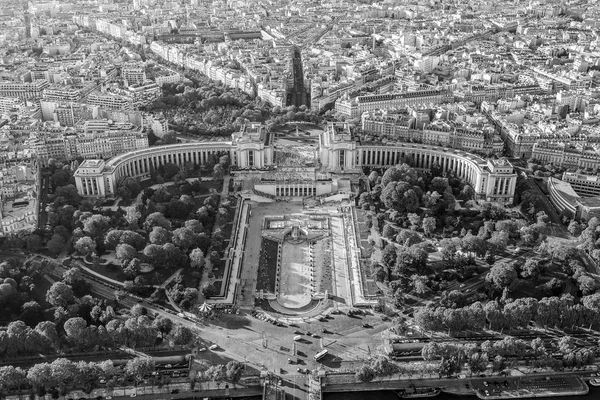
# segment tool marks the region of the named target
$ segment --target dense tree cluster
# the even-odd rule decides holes
[[[569,336],[562,337],[558,342],[555,350],[549,349],[541,338],[536,338],[529,342],[508,336],[501,340],[483,342],[479,345],[475,343],[435,342],[426,343],[422,349],[422,356],[424,360],[430,361],[435,360],[439,361],[438,370],[440,376],[451,376],[460,372],[466,367],[471,374],[478,374],[485,371],[490,367],[495,372],[499,372],[515,363],[517,359],[526,359],[529,364],[536,368],[549,368],[557,370],[564,368],[578,368],[595,363],[595,348],[586,348],[576,349],[573,338]]]
[[[38,263],[30,262],[24,265],[23,260],[16,258],[10,258],[0,263],[0,314],[3,320],[12,320],[19,318],[33,326],[42,320],[42,308],[39,303],[40,299],[35,295],[36,285],[36,281],[41,278],[44,271],[49,268],[49,262],[45,261]]]
[[[155,361],[150,358],[136,358],[129,360],[126,364],[116,365],[110,360],[99,362],[72,361],[65,358],[58,358],[51,362],[36,364],[27,370],[11,366],[0,366],[0,394],[4,394],[25,389],[34,389],[37,395],[42,396],[47,394],[55,398],[66,395],[73,390],[81,390],[88,395],[95,388],[99,387],[99,381],[104,380],[102,387],[109,388],[126,384],[131,381],[136,383],[140,382],[145,378],[149,379],[153,385],[161,385],[168,382],[168,378],[151,374],[155,369]]]
[[[458,292],[458,300],[454,301],[455,308],[442,306],[432,307],[421,307],[415,313],[415,322],[424,329],[430,331],[449,331],[454,333],[469,330],[480,330],[487,326],[494,330],[524,328],[533,323],[540,327],[572,328],[574,326],[586,326],[600,322],[600,294],[594,294],[583,297],[580,303],[575,303],[574,298],[569,295],[546,297],[539,300],[532,298],[522,298],[505,302],[503,306],[499,301],[489,301],[484,305],[478,302],[466,306],[466,297],[461,297]]]
[[[171,319],[158,317],[153,320],[147,315],[147,310],[139,305],[134,306],[126,316],[118,316],[112,307],[87,295],[75,302],[70,287],[62,282],[56,282],[48,292],[48,300],[57,303],[55,314],[55,322],[41,320],[33,329],[20,320],[9,323],[6,331],[0,332],[0,359],[33,354],[52,354],[60,350],[81,351],[113,349],[123,346],[134,347],[152,347],[164,339],[171,345],[188,345],[195,337],[189,328],[179,325],[173,326]]]

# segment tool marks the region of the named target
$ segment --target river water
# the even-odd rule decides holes
[[[398,396],[394,392],[388,391],[372,391],[368,392],[355,392],[333,393],[325,393],[322,400],[397,400]],[[590,390],[588,394],[584,396],[557,397],[547,398],[551,400],[600,400],[600,387],[590,387]],[[475,396],[461,396],[441,393],[439,396],[432,398],[436,400],[457,400],[459,399],[470,400],[479,399]]]

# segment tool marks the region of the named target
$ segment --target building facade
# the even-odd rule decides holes
[[[474,188],[478,199],[503,203],[512,203],[516,184],[516,175],[511,164],[504,160],[485,160],[472,154],[459,150],[423,145],[405,143],[379,144],[362,144],[349,131],[347,125],[340,123],[331,123],[320,136],[318,154],[321,166],[328,174],[357,174],[361,172],[362,167],[388,167],[407,161],[416,168],[429,169],[436,165],[440,166],[444,172],[455,171],[460,178],[466,180]],[[204,165],[211,156],[229,155],[232,167],[238,170],[266,170],[274,168],[273,157],[274,146],[272,136],[260,123],[250,123],[232,135],[232,142],[206,142],[186,143],[142,149],[123,154],[108,161],[92,160],[83,163],[75,173],[77,189],[82,196],[91,197],[113,196],[116,192],[117,183],[121,177],[133,177],[139,179],[149,178],[152,171],[169,162],[182,167],[189,162],[198,165]],[[300,193],[317,193],[316,186],[303,181]]]

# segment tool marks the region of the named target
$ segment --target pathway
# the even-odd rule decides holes
[[[177,275],[183,272],[183,268],[181,268],[176,271],[169,277],[159,286],[162,288],[166,288],[170,283],[172,281],[176,278]]]
[[[82,261],[78,260],[74,260],[73,262],[77,265],[83,270],[92,275],[102,280],[110,283],[117,286],[122,287],[124,286],[124,283],[105,276],[87,267]]]
[[[332,285],[333,295],[337,297],[336,300],[352,306],[351,291],[349,283],[348,271],[345,267],[347,263],[346,245],[344,241],[344,224],[340,215],[332,215],[331,220],[331,226],[333,245],[333,256],[332,271],[333,283]]]

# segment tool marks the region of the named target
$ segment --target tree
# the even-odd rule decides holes
[[[163,166],[164,170],[164,179],[167,181],[174,177],[179,171],[179,167],[176,165],[172,163],[168,162]]]
[[[86,342],[87,331],[88,331],[86,322],[83,318],[79,317],[75,317],[67,320],[62,328],[64,329],[68,339],[76,345],[84,345]]]
[[[17,288],[9,283],[3,283],[1,284],[0,285],[0,305],[3,305],[15,299],[13,298],[18,294],[17,289]]]
[[[83,222],[83,228],[84,232],[87,232],[89,236],[93,239],[103,238],[109,228],[111,224],[111,220],[109,217],[98,214],[94,214],[86,218]]]
[[[488,241],[488,250],[496,254],[503,252],[506,248],[508,246],[509,236],[507,232],[500,231],[496,231],[491,234],[491,238]]]
[[[373,370],[377,376],[388,376],[398,372],[398,366],[390,361],[388,357],[384,356],[379,356],[373,360],[370,365]]]
[[[399,182],[391,182],[382,190],[381,198],[386,208],[398,211],[400,213],[414,212],[418,210],[419,204],[419,197],[409,183],[401,181]]]
[[[143,252],[149,262],[156,266],[166,263],[166,253],[162,246],[154,244],[150,244],[145,247]]]
[[[134,317],[138,317],[143,315],[147,315],[148,314],[148,310],[145,307],[138,303],[138,304],[133,305],[130,310],[130,316]]]
[[[137,250],[142,250],[146,243],[146,239],[143,236],[136,232],[129,230],[121,231],[119,242],[122,244],[127,244],[133,247]]]
[[[226,370],[225,374],[228,381],[235,383],[239,381],[245,368],[244,364],[234,360],[231,360],[226,365]]]
[[[196,236],[195,232],[191,229],[184,227],[173,230],[173,244],[177,246],[186,252],[191,247],[196,244]]]
[[[467,363],[471,373],[476,375],[479,374],[487,369],[487,365],[489,361],[486,353],[477,352],[470,355],[467,359]]]
[[[183,345],[187,345],[191,343],[194,339],[194,335],[192,331],[188,328],[182,325],[178,324],[171,331],[169,335],[169,342],[170,346]]]
[[[391,239],[396,235],[396,231],[394,227],[393,226],[389,224],[385,224],[382,231],[382,235],[386,238]]]
[[[29,326],[33,327],[43,320],[43,316],[42,309],[40,305],[37,301],[31,301],[24,303],[21,307],[21,314],[19,319],[24,322]]]
[[[23,387],[27,385],[27,373],[20,368],[9,365],[0,367],[0,392],[12,390],[16,389],[19,390]]]
[[[597,286],[595,279],[586,274],[582,275],[577,278],[577,284],[583,295],[586,296],[595,293]]]
[[[84,256],[90,255],[96,251],[96,242],[89,237],[90,236],[84,236],[76,241],[74,245],[75,250],[79,252],[79,254],[83,255]]]
[[[214,285],[211,283],[207,282],[203,285],[202,289],[202,293],[205,298],[210,298],[218,294],[218,292]]]
[[[376,171],[372,171],[369,176],[368,179],[371,185],[375,185],[376,184],[378,179],[379,179],[379,173]]]
[[[374,370],[369,365],[363,364],[358,370],[355,374],[355,378],[362,382],[370,382],[374,379],[376,375]]]
[[[33,386],[37,388],[45,389],[50,387],[55,382],[52,375],[52,370],[49,363],[40,363],[38,364],[34,364],[27,372],[27,379],[29,383]]]
[[[39,235],[35,234],[31,234],[25,239],[27,251],[28,250],[32,252],[36,252],[39,251],[42,246],[42,241]]]
[[[416,230],[421,224],[421,218],[418,214],[414,213],[409,213],[407,216],[408,219],[411,225],[411,229]]]
[[[384,265],[390,269],[394,267],[396,263],[397,255],[396,247],[395,245],[390,243],[390,244],[386,245],[382,252],[381,260]]]
[[[521,276],[526,279],[537,279],[542,269],[541,264],[541,260],[537,259],[530,258],[525,261],[525,263],[521,269]]]
[[[152,244],[162,245],[166,243],[171,242],[172,236],[171,232],[161,226],[154,226],[152,230],[149,235],[149,239]]]
[[[428,292],[429,290],[427,283],[429,283],[429,279],[427,276],[414,274],[411,278],[412,284],[414,288],[414,293],[417,295],[422,295]]]
[[[59,234],[53,234],[51,238],[47,243],[47,247],[49,252],[55,256],[59,254],[64,249],[65,245],[65,241],[63,237]]]
[[[136,379],[136,381],[142,380],[144,377],[150,375],[154,371],[155,367],[155,363],[152,358],[142,357],[136,357],[136,358],[129,360],[125,366],[125,370],[128,374]]]
[[[490,270],[486,276],[487,281],[492,283],[497,289],[501,290],[510,286],[517,280],[517,273],[513,265],[508,264],[504,263],[498,263],[493,266]]]
[[[137,229],[138,227],[138,222],[142,215],[137,205],[133,205],[135,206],[130,206],[125,208],[125,218],[128,223],[130,228],[133,229]]]
[[[201,249],[197,248],[195,248],[190,252],[189,256],[190,262],[190,266],[193,268],[203,269],[205,262],[204,254]]]
[[[575,236],[579,236],[580,235],[582,231],[582,227],[581,226],[577,221],[574,220],[570,222],[567,228],[567,229],[571,234]]]
[[[435,218],[433,217],[427,217],[423,218],[422,226],[424,233],[428,236],[430,236],[435,230],[437,222]]]
[[[127,244],[119,244],[116,248],[116,257],[121,261],[121,265],[125,265],[128,263],[138,255],[138,253],[135,248]]]
[[[219,181],[223,180],[225,174],[225,170],[221,164],[216,164],[213,168],[213,177],[215,181]]]
[[[173,323],[171,319],[167,317],[160,315],[153,321],[153,325],[160,333],[162,337],[163,337],[169,334],[171,331],[173,327]]]
[[[166,219],[162,213],[158,212],[156,212],[149,214],[143,225],[146,231],[151,231],[155,226],[159,226],[167,230],[171,230],[171,223]]]
[[[52,285],[46,294],[46,301],[54,306],[61,306],[65,307],[72,303],[74,299],[73,291],[70,285],[60,281],[52,284]]]
[[[223,365],[213,365],[207,369],[205,373],[207,377],[213,381],[219,383],[226,377],[226,367]]]

